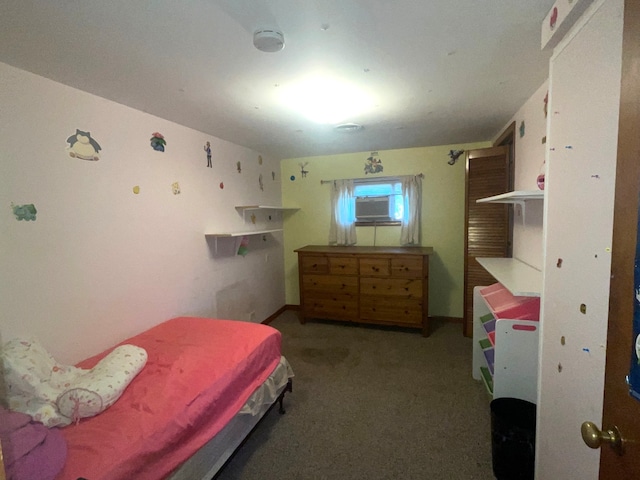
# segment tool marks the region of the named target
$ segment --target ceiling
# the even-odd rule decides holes
[[[118,0],[2,0],[0,7],[0,61],[278,158],[287,158],[481,141],[493,138],[547,77],[549,52],[540,50],[540,26],[555,0],[164,0],[144,1]],[[335,123],[317,124],[280,101],[280,94],[302,77],[319,71],[364,89],[372,98],[369,110],[355,112],[338,123],[353,122],[363,125],[362,131],[336,132]],[[285,36],[285,49],[274,53],[261,52],[253,46],[253,32],[260,28],[279,29]]]

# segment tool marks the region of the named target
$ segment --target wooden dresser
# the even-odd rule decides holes
[[[424,336],[429,336],[428,319],[428,260],[433,251],[432,247],[372,247],[306,246],[297,250],[302,318],[303,323],[310,318],[318,318],[354,322],[391,325],[421,329]]]

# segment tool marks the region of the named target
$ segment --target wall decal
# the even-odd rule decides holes
[[[299,164],[301,171],[301,178],[305,178],[309,172],[308,170],[305,170],[305,168],[308,164],[310,162],[307,162],[303,163],[299,163]]]
[[[211,142],[207,141],[204,147],[204,151],[206,152],[207,162],[207,167],[212,168],[212,156],[210,143]]]
[[[37,211],[34,204],[15,205],[12,202],[11,206],[13,213],[18,221],[23,221],[21,220],[30,221],[35,221],[36,217]]]
[[[381,161],[379,158],[375,158],[376,155],[378,155],[378,152],[372,152],[370,157],[367,158],[367,163],[365,163],[364,171],[366,175],[370,173],[373,174],[379,173],[383,171],[383,166]]]
[[[549,20],[550,24],[550,29],[552,30],[555,28],[558,17],[558,11],[557,7],[554,7],[552,13],[552,14]]]
[[[525,133],[525,124],[524,120],[522,120],[519,128],[519,132],[520,138],[524,137]]]
[[[79,158],[85,160],[95,161],[99,160],[99,152],[101,148],[97,141],[91,137],[90,132],[87,132],[76,129],[76,133],[68,137],[67,142],[69,145],[68,149],[70,157]]]
[[[262,157],[260,154],[258,157],[258,164],[261,165],[262,165],[263,161]]]
[[[177,195],[181,193],[180,187],[178,182],[175,182],[171,185],[174,196],[175,195]]]
[[[136,185],[137,186],[134,186],[132,190],[135,195],[136,193],[136,195],[140,193],[140,186]]]
[[[242,169],[241,168],[241,163],[239,160],[236,165],[237,169],[237,172],[240,173],[241,173]]]
[[[450,149],[449,154],[450,159],[447,163],[450,165],[454,165],[459,158],[464,152],[464,150],[459,150],[455,151]]]
[[[547,118],[548,110],[548,106],[549,92],[547,91],[543,101],[544,103],[544,112],[545,118]]]
[[[248,248],[249,240],[247,236],[243,236],[240,241],[239,248],[238,247],[237,255],[246,256],[248,253]]]
[[[263,178],[262,174],[259,174],[258,181],[260,190],[263,191],[264,191]]]
[[[150,144],[151,146],[154,150],[164,152],[165,150],[166,142],[163,135],[158,132],[154,132],[153,134],[152,132],[152,137],[150,140]]]
[[[220,182],[219,187],[220,189],[224,189],[224,183],[222,182]]]

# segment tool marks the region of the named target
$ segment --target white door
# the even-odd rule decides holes
[[[601,424],[602,415],[611,258],[611,251],[620,93],[623,13],[623,0],[596,0],[554,51],[550,64],[549,122],[547,136],[547,159],[545,217],[543,241],[544,257],[539,370],[538,419],[536,448],[536,478],[541,479],[597,479],[600,451],[586,448],[580,434],[580,426],[585,419]]]

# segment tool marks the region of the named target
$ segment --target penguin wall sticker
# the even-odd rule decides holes
[[[76,133],[68,137],[67,142],[69,145],[68,149],[69,155],[73,158],[79,158],[84,160],[95,161],[99,160],[99,152],[101,148],[97,141],[91,137],[91,133],[76,129]]]

